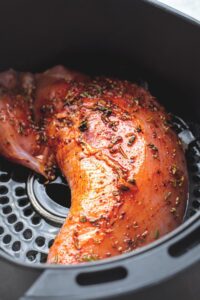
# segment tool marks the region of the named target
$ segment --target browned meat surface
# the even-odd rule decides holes
[[[49,253],[48,263],[73,264],[100,259],[128,252],[147,244],[164,235],[181,224],[186,204],[188,189],[188,179],[185,158],[181,143],[171,127],[170,118],[163,108],[150,93],[138,86],[129,82],[103,78],[92,79],[79,73],[58,66],[41,74],[19,73],[12,71],[0,73],[0,154],[13,161],[22,164],[51,179],[56,162],[70,185],[72,197],[72,205],[68,216]]]
[[[68,102],[63,101],[63,107],[58,114],[53,115],[48,121],[48,136],[58,164],[70,185],[72,194],[72,206],[68,217],[49,252],[48,263],[72,264],[105,258],[127,252],[149,243],[171,231],[182,222],[187,197],[188,181],[185,159],[181,144],[176,135],[169,126],[170,118],[164,110],[150,94],[136,85],[111,79],[102,79],[84,83],[72,83],[68,91],[70,97]]]

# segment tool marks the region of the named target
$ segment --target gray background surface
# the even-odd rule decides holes
[[[200,0],[162,0],[158,1],[161,2],[179,10],[187,14],[200,21]]]

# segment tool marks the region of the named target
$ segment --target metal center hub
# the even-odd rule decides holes
[[[51,222],[59,224],[63,224],[63,223],[67,216],[71,205],[71,195],[70,190],[68,185],[62,176],[58,176],[55,180],[45,184],[45,179],[38,175],[32,174],[28,177],[27,186],[27,190],[29,198],[33,206],[37,211],[38,213]]]

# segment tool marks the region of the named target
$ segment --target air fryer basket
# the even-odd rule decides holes
[[[166,236],[147,246],[130,253],[101,261],[73,266],[50,266],[45,264],[48,250],[70,207],[70,191],[65,181],[59,173],[53,182],[46,184],[42,177],[0,158],[0,263],[1,267],[0,284],[0,300],[24,299],[134,299],[183,299],[199,299],[200,289],[198,284],[200,271],[200,127],[200,111],[199,107],[200,91],[199,79],[200,71],[200,27],[198,23],[162,6],[155,1],[107,0],[96,1],[92,0],[75,0],[43,1],[39,2],[22,0],[14,1],[0,1],[0,35],[1,39],[0,56],[0,69],[4,70],[10,67],[20,70],[40,71],[57,64],[62,64],[89,74],[103,74],[135,81],[141,84],[147,83],[152,94],[156,96],[174,116],[173,121],[174,127],[185,146],[190,180],[189,197],[184,223],[178,228]]]

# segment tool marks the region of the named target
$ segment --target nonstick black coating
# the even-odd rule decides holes
[[[156,1],[128,0],[46,0],[40,1],[30,0],[0,1],[0,69],[3,70],[11,67],[18,70],[40,71],[59,63],[90,74],[103,74],[131,80],[145,79],[149,84],[151,92],[166,106],[167,110],[189,122],[200,123],[200,111],[199,107],[200,89],[199,81],[200,75],[200,29],[199,24],[160,7]],[[199,261],[200,257],[199,240],[199,217],[198,213],[182,226],[157,244],[152,245],[133,255],[128,255],[93,264],[83,266],[58,268],[52,267],[44,272],[42,267],[29,267],[15,263],[3,254],[0,259],[1,268],[0,283],[1,300],[10,300],[19,298],[43,271],[43,275],[29,291],[23,299],[131,299],[141,300],[146,299],[199,299]]]

